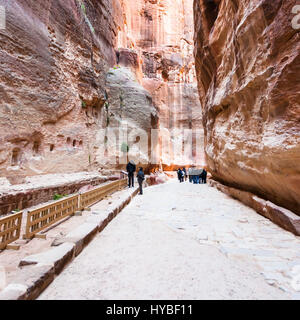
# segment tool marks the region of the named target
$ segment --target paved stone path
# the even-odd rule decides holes
[[[137,196],[92,242],[55,280],[40,297],[40,299],[300,299],[300,293],[296,291],[300,272],[300,238],[280,228],[251,209],[217,190],[206,185],[193,185],[188,182],[181,184],[174,180],[166,184],[146,188],[143,196]]]

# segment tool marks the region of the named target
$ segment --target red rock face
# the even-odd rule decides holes
[[[207,162],[213,177],[226,184],[253,192],[293,211],[300,215],[300,117],[299,96],[300,52],[299,31],[292,27],[294,0],[263,0],[259,1],[241,0],[194,0],[195,26],[195,49],[196,67],[200,98],[203,109]]]
[[[116,44],[116,31],[120,20],[121,10],[118,1],[94,0],[84,3],[78,0],[36,1],[17,0],[15,1],[0,1],[6,10],[6,29],[0,31],[0,99],[1,103],[0,118],[0,171],[2,176],[33,175],[42,173],[79,171],[88,168],[93,160],[93,138],[98,127],[100,110],[105,100],[105,76],[109,67],[115,64],[116,58],[114,48]]]
[[[118,47],[129,49],[138,55],[136,68],[140,82],[150,94],[157,111],[158,122],[157,127],[160,131],[160,144],[158,152],[161,163],[170,167],[182,164],[186,159],[180,159],[175,155],[172,146],[165,146],[164,141],[173,143],[178,136],[183,136],[184,129],[202,129],[202,114],[198,96],[193,54],[193,2],[189,0],[167,0],[155,1],[142,0],[138,1],[124,0],[122,6],[125,13],[124,30],[119,33]],[[133,55],[120,48],[120,64],[125,66],[129,63],[133,65]],[[203,154],[198,154],[195,161],[204,162]],[[179,130],[174,134],[168,135],[168,131],[174,129]]]
[[[0,0],[0,4],[6,8],[6,29],[0,29],[0,102],[0,173],[15,183],[20,182],[24,176],[51,173],[65,173],[101,168],[103,164],[103,156],[98,151],[99,145],[104,143],[97,138],[98,129],[106,129],[109,125],[118,125],[120,118],[127,117],[131,126],[144,129],[148,131],[152,128],[182,128],[201,127],[201,113],[200,104],[197,94],[194,67],[192,35],[193,33],[192,0],[133,1],[129,0],[68,0],[46,1],[18,0],[12,1]],[[114,167],[109,157],[103,167]],[[130,83],[126,83],[126,78],[131,79]]]

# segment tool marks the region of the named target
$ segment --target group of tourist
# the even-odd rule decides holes
[[[202,183],[206,184],[207,175],[207,171],[204,169],[198,169],[194,167],[190,167],[187,172],[185,167],[181,168],[179,168],[177,172],[178,179],[180,183],[186,181],[189,177],[189,182],[191,183],[198,184],[202,184]],[[126,167],[126,169],[128,176],[128,186],[129,188],[134,187],[134,174],[136,171],[136,166],[134,162],[135,161],[130,160]],[[141,166],[137,174],[137,179],[138,181],[140,194],[143,194],[143,182],[145,179],[145,175]],[[154,177],[155,179],[155,174],[152,174],[152,178]],[[150,177],[151,179],[151,174]]]
[[[185,167],[177,169],[177,173],[178,179],[180,183],[186,181],[188,177],[189,178],[189,182],[195,184],[202,184],[202,183],[206,184],[207,175],[207,171],[204,169],[198,169],[194,167],[190,167],[187,172]]]

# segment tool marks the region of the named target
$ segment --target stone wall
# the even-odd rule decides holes
[[[6,193],[2,193],[0,196],[0,216],[5,215],[16,209],[22,210],[48,201],[53,200],[53,196],[56,194],[63,195],[69,195],[78,192],[82,187],[89,186],[94,186],[98,185],[107,181],[112,181],[120,178],[116,176],[114,177],[109,177],[105,178],[103,177],[88,179],[80,181],[69,183],[62,183],[55,186],[28,189],[23,191]]]

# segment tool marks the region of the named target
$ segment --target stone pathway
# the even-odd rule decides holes
[[[144,196],[137,196],[92,242],[55,280],[40,297],[40,299],[300,299],[299,287],[300,269],[300,238],[280,228],[251,209],[217,190],[206,185],[179,184],[175,179],[163,185],[155,186],[145,189]]]

